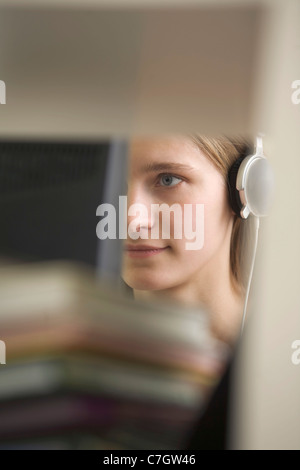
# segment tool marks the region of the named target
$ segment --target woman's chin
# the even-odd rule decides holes
[[[150,281],[146,282],[143,280],[127,280],[123,278],[124,282],[130,287],[134,290],[143,291],[148,291],[159,290],[162,288],[155,281],[151,282]]]
[[[153,273],[152,275],[148,277],[142,276],[137,276],[123,275],[122,277],[124,282],[130,287],[135,290],[142,291],[150,291],[161,290],[168,287],[169,286],[164,286],[159,276],[153,276]]]

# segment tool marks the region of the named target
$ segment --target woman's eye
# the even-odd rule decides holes
[[[170,187],[175,186],[181,182],[183,180],[170,174],[163,174],[165,175],[161,175],[159,179],[159,184],[166,187]]]

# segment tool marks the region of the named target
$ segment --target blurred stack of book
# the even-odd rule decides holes
[[[60,263],[33,264],[0,269],[0,338],[6,345],[6,364],[0,365],[0,448],[67,449],[181,449],[187,434],[204,409],[226,366],[229,352],[226,346],[211,337],[207,315],[200,310],[192,311],[177,305],[141,303],[115,291],[110,285],[102,283],[83,266]]]

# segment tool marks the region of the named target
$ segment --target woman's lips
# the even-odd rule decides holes
[[[129,257],[134,258],[144,258],[160,254],[168,248],[168,246],[166,247],[157,247],[145,245],[125,245],[124,250]]]

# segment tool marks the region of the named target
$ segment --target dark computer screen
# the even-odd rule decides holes
[[[108,166],[109,142],[91,143],[65,142],[10,141],[0,141],[0,209],[1,219],[0,242],[0,256],[13,259],[35,261],[61,259],[85,263],[94,267],[97,262],[98,241],[96,235],[96,209],[104,197],[104,183]]]

